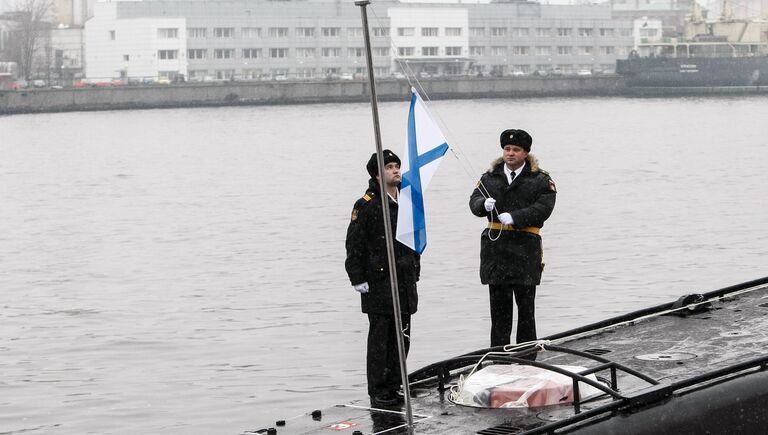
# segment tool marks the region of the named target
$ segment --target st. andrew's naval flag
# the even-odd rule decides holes
[[[429,114],[426,107],[416,91],[413,87],[408,120],[406,149],[403,155],[401,167],[402,177],[400,194],[398,202],[398,213],[396,239],[420,254],[424,251],[427,243],[424,201],[424,192],[448,148],[447,142],[440,130]]]

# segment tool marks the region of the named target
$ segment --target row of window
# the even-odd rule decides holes
[[[595,46],[539,46],[535,47],[523,46],[494,46],[490,47],[480,46],[469,46],[468,56],[527,56],[534,55],[538,56],[563,55],[627,55],[632,47]],[[318,56],[326,58],[342,57],[343,49],[339,47],[326,47],[321,49],[311,48],[271,48],[267,49],[257,48],[249,48],[239,49],[240,57],[244,59],[255,59],[267,57],[272,58],[288,58],[292,49],[296,58],[314,58]],[[191,60],[207,59],[210,53],[213,59],[234,59],[236,55],[236,49],[228,48],[216,49],[187,49],[187,58]],[[161,60],[173,60],[178,58],[178,50],[158,50],[157,58]],[[441,55],[440,47],[420,47],[420,55],[427,57]],[[416,47],[399,47],[396,54],[400,57],[411,57],[416,55]],[[463,47],[444,47],[444,56],[463,56]],[[364,48],[346,48],[346,57],[364,57]],[[390,48],[377,48],[374,52],[375,57],[390,57]]]
[[[232,69],[202,70],[188,70],[187,76],[190,81],[198,81],[202,79],[229,80],[237,79],[240,80],[257,80],[289,78],[305,79],[339,77],[342,73],[343,67],[326,67],[321,69],[311,68],[297,68],[292,71],[286,68],[272,68],[265,71],[259,68],[238,70]],[[391,71],[389,67],[374,67],[374,75],[378,77],[385,77],[390,75]],[[361,67],[348,69],[350,76],[355,75],[360,77],[366,74],[366,69]],[[163,76],[163,71],[158,74]]]
[[[187,76],[190,81],[198,81],[211,79],[220,80],[264,80],[293,78],[298,79],[329,78],[342,76],[342,71],[346,71],[349,78],[365,76],[367,70],[363,67],[347,68],[338,67],[310,68],[301,67],[293,69],[285,68],[277,68],[263,69],[259,68],[233,69],[217,69],[213,70],[201,69],[191,69],[187,71]],[[550,71],[555,70],[564,73],[573,73],[580,70],[590,70],[612,72],[614,64],[599,64],[585,63],[581,64],[521,64],[475,65],[471,68],[476,72],[488,71],[502,74],[512,71],[519,71],[525,73],[531,73],[535,71]],[[449,65],[441,71],[447,75],[460,75],[466,73],[464,67],[457,65]],[[391,75],[391,69],[387,67],[374,67],[374,75],[378,77],[386,77]],[[165,74],[170,75],[170,72],[160,72],[161,76]]]
[[[534,35],[538,37],[596,37],[613,37],[617,35],[624,37],[632,37],[632,30],[628,28],[601,28],[581,27],[577,28],[565,27],[538,27],[534,28],[522,27],[468,27],[470,37],[483,37],[487,36],[496,37],[528,37]],[[344,33],[341,27],[295,27],[293,31],[293,36],[301,38],[312,38],[316,37],[337,38],[345,34],[347,37],[358,38],[363,36],[363,29],[359,27],[348,27]],[[396,34],[400,37],[412,37],[418,35],[425,37],[462,37],[465,30],[461,27],[447,27],[443,28],[435,27],[396,27]],[[269,27],[265,29],[258,27],[241,27],[239,35],[243,39],[264,37],[275,38],[285,38],[291,36],[291,27]],[[211,29],[203,27],[193,27],[187,29],[187,38],[191,39],[218,38],[236,38],[236,27],[215,27]],[[156,35],[160,39],[176,39],[180,36],[177,28],[159,28]],[[378,27],[372,29],[372,36],[377,37],[390,37],[390,29]],[[114,39],[114,31],[110,31],[111,39]]]
[[[240,51],[240,57],[246,59],[253,59],[262,58],[266,56],[270,58],[286,58],[289,54],[289,50],[293,50],[295,58],[316,58],[319,52],[321,57],[342,57],[343,49],[339,47],[325,47],[320,49],[299,47],[291,49],[287,48],[271,48],[267,49],[257,48],[246,48],[237,50],[231,48],[211,49],[187,49],[187,55],[188,59],[207,59],[210,51],[214,59],[226,59],[235,58],[236,51]],[[356,47],[346,49],[346,53],[347,57],[357,57],[361,58],[365,56],[365,52],[363,48]],[[387,46],[373,49],[373,55],[376,57],[390,57],[390,50]],[[176,50],[158,50],[158,58],[163,59],[169,59],[160,52],[169,51],[178,51]]]

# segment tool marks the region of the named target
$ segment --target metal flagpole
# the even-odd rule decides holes
[[[396,262],[394,254],[394,244],[390,216],[389,202],[387,198],[387,193],[384,181],[384,163],[377,104],[373,66],[372,61],[367,13],[366,7],[370,4],[370,0],[356,0],[355,5],[361,7],[361,13],[366,51],[367,68],[371,95],[370,95],[372,110],[378,166],[378,172],[380,176],[380,189],[388,259],[396,332],[405,405],[408,429],[408,434],[413,435],[413,419],[406,361],[405,348],[402,325],[396,267]]]

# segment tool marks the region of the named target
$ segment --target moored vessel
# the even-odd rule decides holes
[[[627,59],[617,60],[616,72],[624,76],[629,87],[708,87],[731,86],[768,86],[768,21],[764,19],[736,19],[731,17],[726,3],[723,14],[717,20],[705,20],[697,8],[686,21],[682,35],[642,38]]]
[[[521,347],[483,349],[435,363],[411,373],[409,379],[415,434],[477,434],[486,435],[555,433],[582,434],[602,433],[645,434],[671,433],[680,434],[760,434],[768,424],[765,406],[768,393],[768,281],[767,277],[702,294],[686,294],[673,301],[553,335]],[[487,407],[479,394],[475,405],[460,404],[456,393],[472,374],[494,366],[534,367],[570,378],[572,399],[548,406]],[[287,420],[278,419],[266,427],[243,433],[299,434],[339,432],[353,434],[406,433],[405,414],[401,406],[384,409],[372,408],[363,400],[312,412]],[[582,370],[575,372],[564,370],[562,366],[580,366]],[[593,394],[584,393],[589,387],[598,391]]]

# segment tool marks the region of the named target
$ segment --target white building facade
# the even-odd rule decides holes
[[[235,0],[227,2],[186,1],[116,1],[95,4],[93,17],[87,21],[85,30],[86,74],[89,80],[144,77],[172,79],[180,75],[192,80],[267,79],[310,79],[360,76],[367,70],[359,7],[351,3],[326,0],[283,1]],[[374,73],[380,77],[399,72],[439,75],[486,74],[499,76],[557,69],[565,73],[586,69],[611,72],[617,59],[627,57],[633,46],[632,19],[614,19],[610,5],[544,5],[532,2],[498,3],[423,2],[413,3],[382,1],[368,6],[372,46]]]

